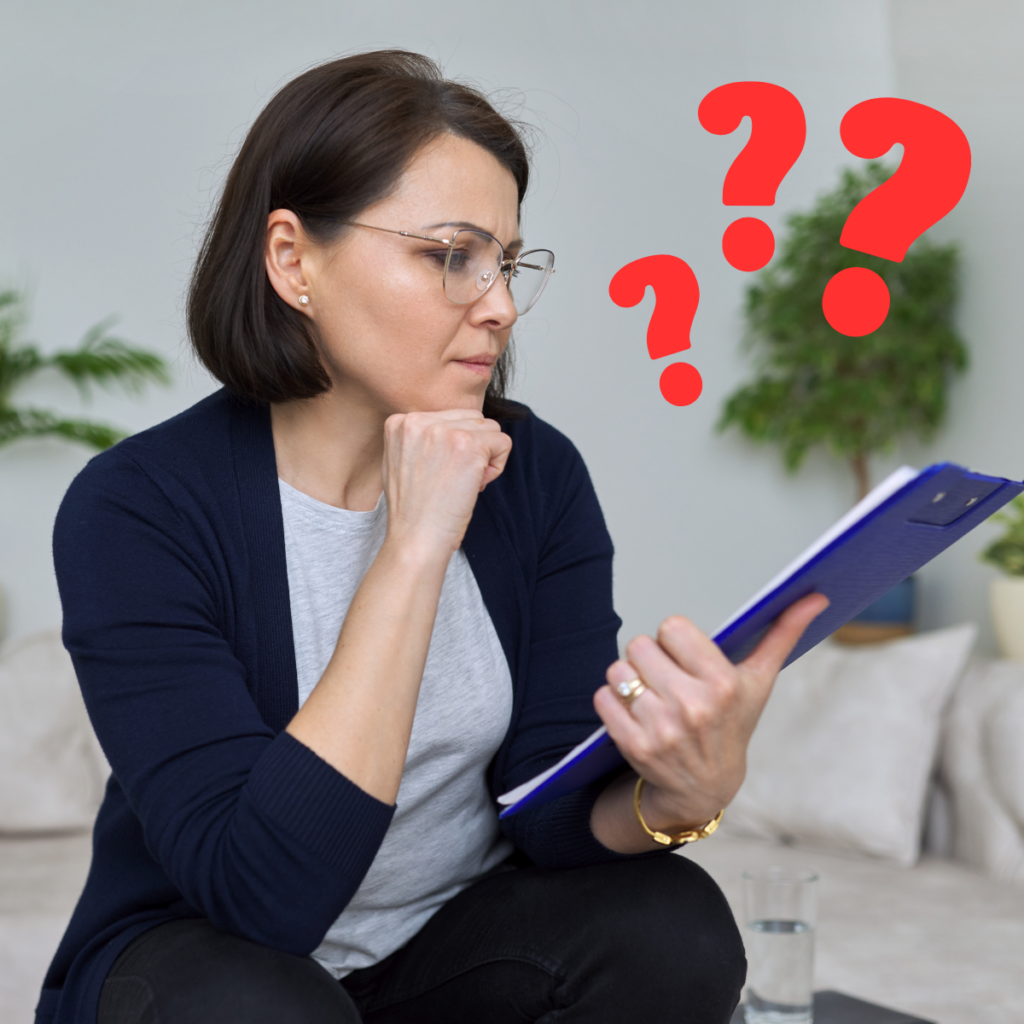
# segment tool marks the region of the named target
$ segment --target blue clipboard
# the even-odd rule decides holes
[[[949,462],[934,464],[918,472],[906,467],[897,470],[732,616],[712,637],[734,664],[749,656],[776,618],[795,601],[813,592],[825,593],[831,605],[811,623],[787,659],[787,666],[981,523],[1024,490],[1024,483],[978,474]],[[503,818],[577,790],[623,765],[624,759],[602,726],[550,769],[500,797]]]

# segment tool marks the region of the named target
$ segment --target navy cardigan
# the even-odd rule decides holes
[[[371,797],[283,729],[299,707],[283,528],[269,406],[241,402],[222,389],[170,420],[129,438],[91,459],[70,485],[56,517],[52,547],[63,612],[63,642],[70,652],[89,714],[112,771],[94,829],[92,865],[82,894],[46,976],[36,1014],[36,1024],[94,1024],[102,982],[121,949],[144,930],[174,918],[204,916],[224,930],[299,956],[313,951],[359,886],[388,828],[394,808]],[[504,473],[480,495],[463,546],[509,663],[515,693],[510,728],[487,773],[494,796],[548,768],[600,724],[591,701],[617,651],[619,620],[612,607],[612,545],[582,457],[564,436],[526,410],[526,418],[502,424],[514,442]],[[592,837],[588,815],[603,784],[597,784],[501,823],[511,842],[537,864],[557,868],[621,859]]]

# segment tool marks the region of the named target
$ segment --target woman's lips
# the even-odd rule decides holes
[[[487,361],[471,359],[465,360],[456,360],[456,362],[470,370],[482,376],[490,376],[493,366],[494,359]]]

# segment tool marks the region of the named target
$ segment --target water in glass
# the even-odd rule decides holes
[[[747,922],[746,943],[750,971],[748,975],[745,1014],[746,1024],[813,1024],[812,996],[814,928],[804,921],[768,919]]]

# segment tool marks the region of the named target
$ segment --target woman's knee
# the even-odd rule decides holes
[[[359,1024],[360,1016],[344,988],[312,959],[284,953],[224,932],[203,918],[168,922],[142,934],[128,946],[109,973],[101,994],[98,1024],[143,1024],[154,1019],[169,1024]]]
[[[678,990],[678,997],[735,1005],[745,980],[746,962],[742,938],[730,908],[718,885],[701,867],[681,856],[667,853],[661,856],[610,865],[604,932],[609,938],[605,953],[609,968],[615,967],[625,975],[638,972],[652,985]],[[671,992],[666,991],[664,997],[671,1000]]]

